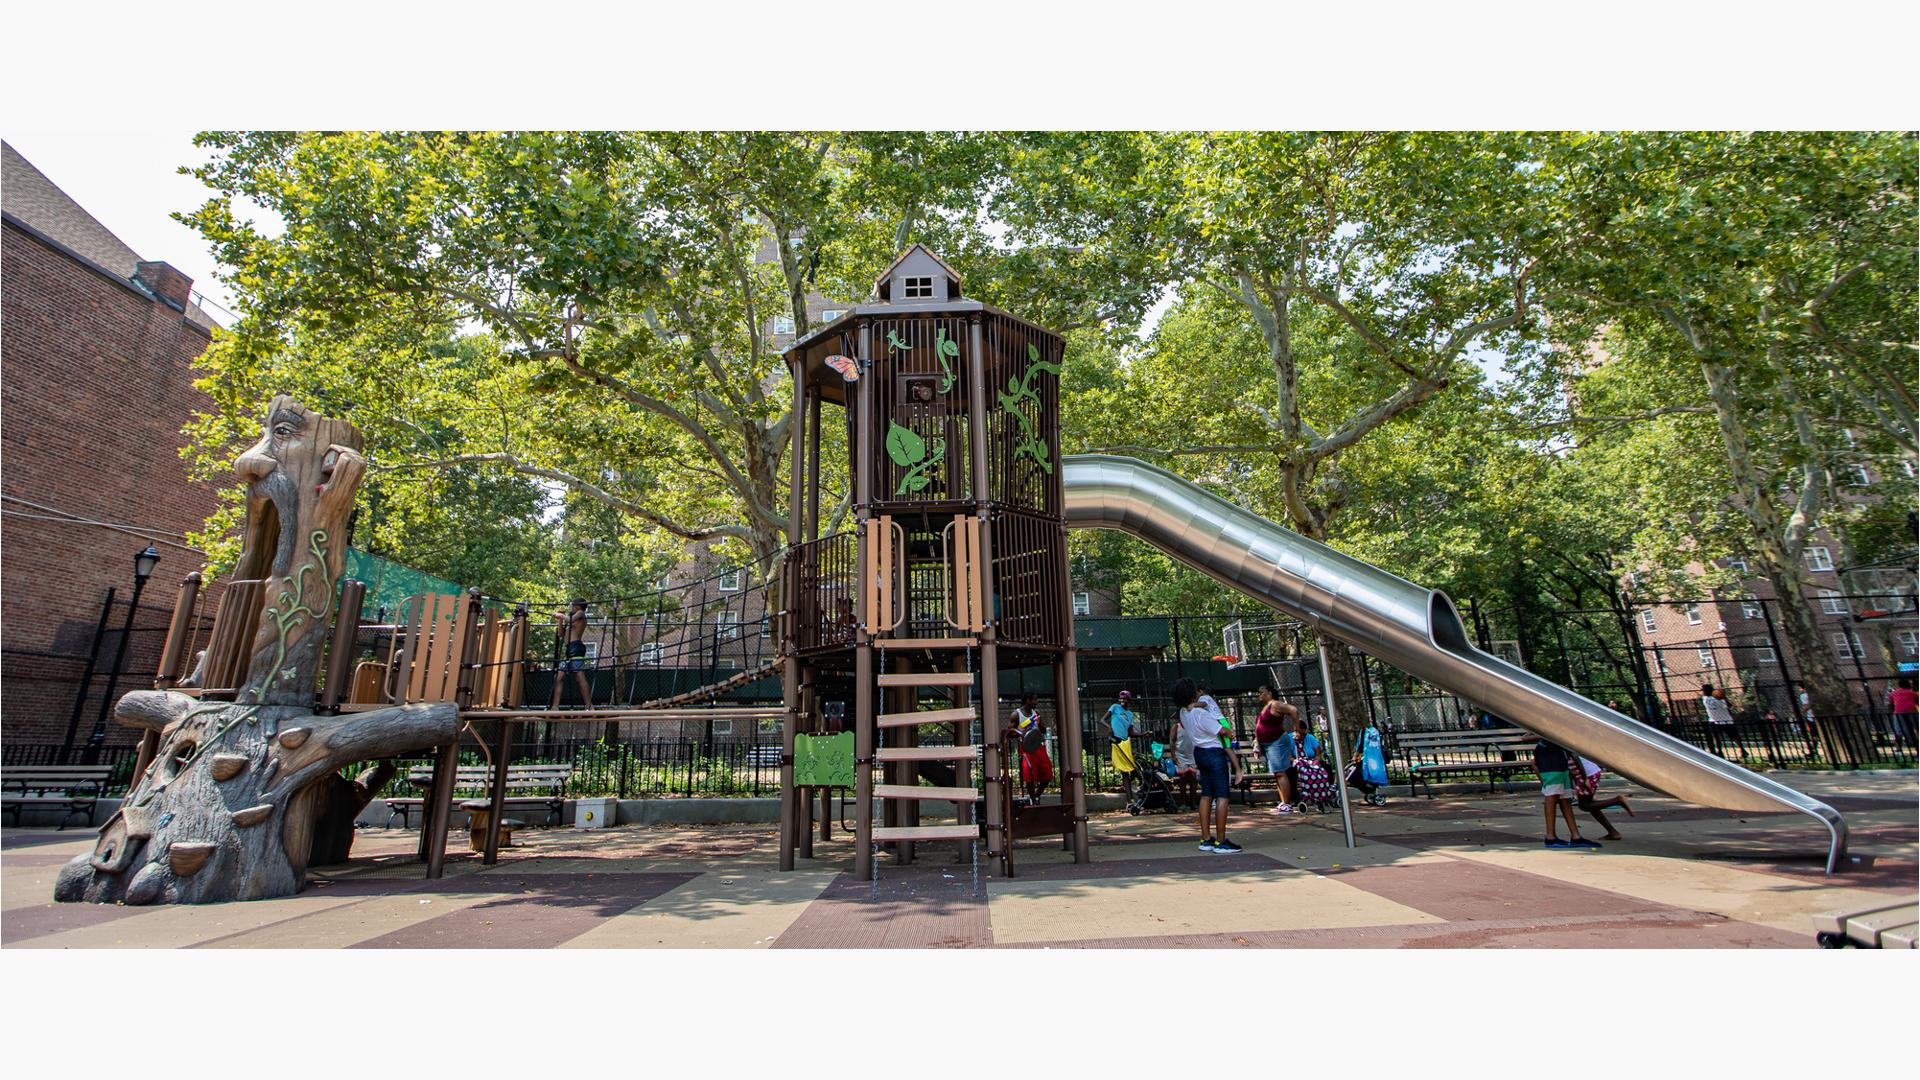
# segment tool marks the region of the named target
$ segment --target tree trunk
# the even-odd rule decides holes
[[[1833,654],[1821,637],[1809,599],[1811,585],[1801,560],[1801,544],[1781,514],[1752,457],[1738,389],[1730,366],[1707,361],[1703,368],[1741,510],[1753,530],[1756,560],[1779,600],[1780,629],[1793,652],[1814,710],[1823,717],[1843,717],[1855,710]]]

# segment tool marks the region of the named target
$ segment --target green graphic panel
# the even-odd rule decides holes
[[[794,783],[798,786],[854,787],[854,735],[850,732],[833,735],[795,735]]]

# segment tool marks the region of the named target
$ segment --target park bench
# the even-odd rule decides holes
[[[1432,797],[1432,776],[1441,775],[1484,773],[1488,778],[1490,794],[1496,781],[1509,782],[1513,774],[1533,772],[1532,754],[1537,737],[1525,731],[1508,728],[1459,731],[1398,733],[1394,742],[1408,769],[1410,790],[1419,784],[1426,784],[1428,798]]]
[[[54,807],[65,811],[59,828],[64,829],[71,816],[84,813],[91,827],[97,800],[102,797],[112,769],[105,765],[78,765],[74,766],[7,766],[0,770],[0,798],[6,812],[13,814],[13,825],[18,826],[25,810],[31,807]]]
[[[780,767],[783,749],[780,745],[749,746],[744,757],[744,764],[749,767],[759,769]]]
[[[1920,905],[1910,899],[1860,910],[1833,912],[1813,917],[1817,942],[1823,948],[1836,949],[1849,947],[1911,949],[1917,948],[1916,938],[1920,934]]]
[[[565,788],[572,771],[569,764],[508,765],[503,808],[532,808],[546,811],[556,826],[561,822],[565,798]],[[491,793],[493,770],[492,765],[472,765],[457,767],[454,785],[455,795],[463,809],[471,809],[467,803],[483,801]],[[400,817],[403,828],[409,826],[411,812],[424,806],[424,797],[403,797],[384,800],[390,812],[389,825],[394,815]],[[407,781],[422,792],[430,789],[433,779],[432,766],[418,766],[408,772]]]
[[[1240,766],[1240,777],[1236,786],[1243,805],[1250,805],[1253,794],[1273,794],[1278,802],[1278,792],[1274,775],[1267,769],[1265,757],[1256,748],[1244,746],[1236,748],[1233,752]]]

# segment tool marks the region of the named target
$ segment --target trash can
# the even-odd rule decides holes
[[[574,829],[597,829],[611,826],[616,821],[618,800],[614,798],[583,798],[576,800]]]

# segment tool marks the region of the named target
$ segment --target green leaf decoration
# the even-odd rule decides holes
[[[931,483],[931,478],[923,474],[916,474],[907,478],[904,484],[906,490],[910,492],[918,492],[926,488]]]
[[[908,467],[923,461],[927,455],[926,447],[923,439],[913,431],[896,423],[890,423],[886,441],[887,450],[894,463],[901,467]]]
[[[1028,342],[1027,349],[1030,362],[1039,362],[1041,353],[1034,344]]]
[[[912,346],[899,338],[896,330],[890,329],[887,332],[887,341],[890,351],[911,351]]]

